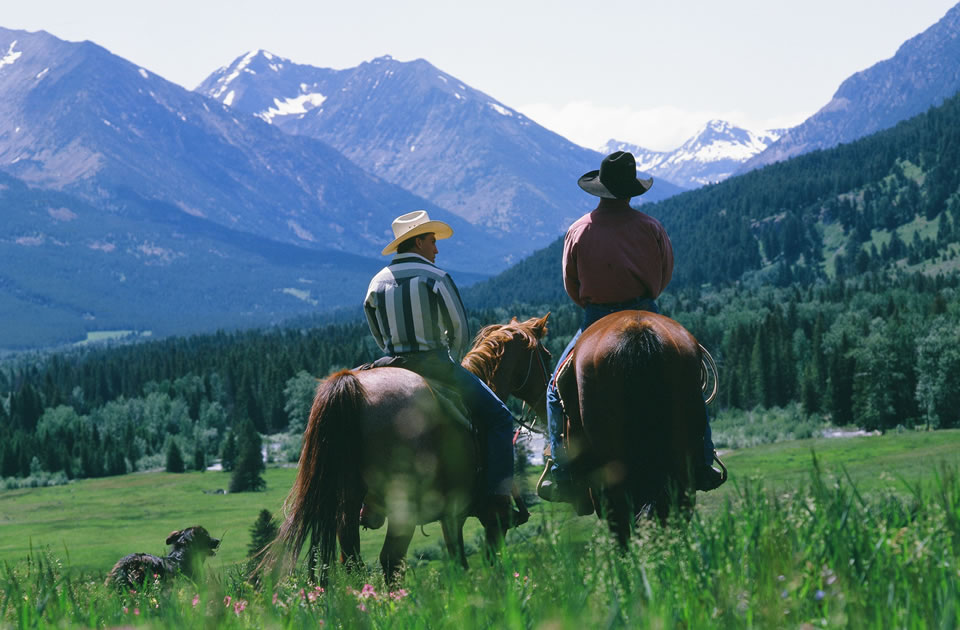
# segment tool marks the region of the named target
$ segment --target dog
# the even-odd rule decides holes
[[[207,557],[215,555],[221,541],[210,536],[207,530],[201,526],[194,526],[181,530],[172,532],[166,539],[166,544],[173,547],[168,556],[162,557],[144,553],[136,553],[125,556],[115,564],[105,580],[105,585],[114,585],[118,587],[136,589],[142,586],[145,580],[152,578],[162,581],[179,574],[191,577],[198,573]]]

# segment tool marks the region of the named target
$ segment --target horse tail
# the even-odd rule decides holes
[[[665,450],[662,443],[662,422],[668,413],[666,371],[663,340],[651,326],[641,324],[626,328],[615,351],[611,356],[610,367],[624,382],[624,431],[625,443],[640,451],[633,457],[627,457],[625,461],[625,479],[629,494],[637,500],[645,502],[653,500],[658,489],[662,484],[662,472],[664,468]],[[639,509],[641,505],[634,505],[633,509]]]
[[[305,433],[296,480],[283,505],[285,519],[274,542],[291,563],[295,562],[309,536],[312,544],[317,543],[321,568],[330,565],[336,549],[337,528],[345,524],[348,518],[347,505],[356,505],[356,497],[362,493],[360,418],[366,397],[364,388],[354,373],[348,370],[342,370],[332,375],[318,386]]]

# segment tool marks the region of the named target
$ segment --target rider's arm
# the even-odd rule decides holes
[[[672,277],[673,268],[674,264],[674,260],[672,244],[666,232],[661,226],[658,238],[658,242],[660,246],[662,265],[662,270],[661,291],[665,289],[669,283]]]
[[[376,292],[369,292],[364,302],[364,311],[368,325],[378,347],[385,352],[386,344],[384,340],[383,333],[380,329],[376,314]]]
[[[580,283],[578,271],[578,246],[577,239],[580,231],[572,229],[565,235],[562,265],[562,271],[565,290],[571,299],[582,308],[583,304],[580,297]]]
[[[440,310],[448,335],[449,349],[453,358],[458,361],[466,354],[468,342],[468,323],[460,294],[455,284],[449,274],[445,274],[441,280],[436,283],[435,290],[440,297]]]

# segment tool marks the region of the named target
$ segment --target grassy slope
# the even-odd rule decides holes
[[[105,573],[117,559],[131,552],[165,553],[164,539],[170,531],[198,523],[225,539],[213,567],[243,560],[250,540],[249,530],[262,508],[277,513],[296,473],[293,469],[268,469],[266,492],[228,495],[206,494],[202,491],[228,487],[227,473],[192,473],[184,474],[148,473],[81,481],[62,487],[0,492],[0,562],[18,562],[33,550],[48,546],[75,568]],[[723,457],[731,472],[731,482],[716,492],[697,495],[701,511],[714,513],[727,497],[737,493],[737,480],[756,477],[771,489],[796,488],[808,484],[812,449],[829,475],[842,475],[841,468],[846,468],[859,489],[870,492],[884,489],[905,490],[901,478],[911,482],[934,475],[941,460],[960,465],[960,430],[838,439],[817,439],[782,443],[737,451]],[[594,517],[575,518],[568,507],[542,504],[534,507],[534,517],[519,537],[533,535],[536,523],[544,516],[559,517],[564,538],[579,539],[593,531]],[[375,563],[384,530],[364,533],[363,552],[368,562]],[[433,548],[440,540],[439,527],[433,523],[425,528],[428,538],[416,534],[413,549]],[[472,541],[479,524],[470,518],[465,536]]]

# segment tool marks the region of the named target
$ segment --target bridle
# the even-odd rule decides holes
[[[549,381],[550,372],[543,356],[546,350],[538,338],[536,347],[530,357],[525,377],[521,384],[512,390],[513,395],[526,389],[534,372],[534,359],[535,357],[540,368],[540,376],[543,387],[542,394],[531,404],[521,399],[523,406],[523,413],[517,421],[520,427],[531,432],[543,433],[545,431],[534,428],[537,420],[535,409],[536,404],[546,397]],[[526,421],[528,407],[531,411],[533,419],[530,423]],[[520,428],[514,434],[514,444],[519,436]]]

